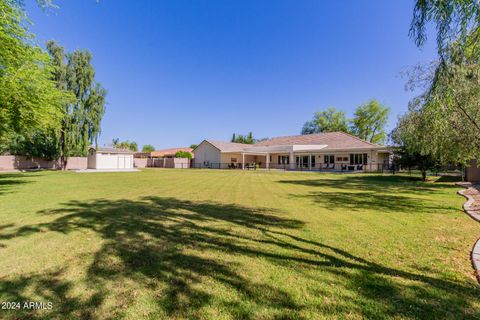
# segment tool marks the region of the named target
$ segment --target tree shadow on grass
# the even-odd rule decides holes
[[[37,175],[39,174],[29,173],[0,173],[0,195],[12,192],[14,191],[16,186],[33,182],[27,178],[39,176]]]
[[[370,191],[364,192],[331,192],[324,191],[320,192],[311,192],[307,194],[299,195],[289,195],[293,198],[303,198],[310,199],[318,205],[328,209],[333,212],[337,210],[344,210],[351,212],[370,210],[380,212],[410,213],[429,212],[439,213],[444,212],[449,213],[453,210],[461,211],[461,209],[456,207],[449,207],[442,204],[434,204],[433,201],[429,201],[419,198],[411,197],[395,193],[391,194],[383,194]]]
[[[314,314],[343,317],[352,312],[371,318],[400,317],[443,318],[445,314],[474,318],[480,315],[477,309],[472,311],[472,302],[479,297],[480,291],[464,282],[444,279],[437,275],[418,273],[387,267],[331,246],[290,234],[303,226],[303,222],[282,217],[282,212],[265,209],[257,209],[207,202],[192,202],[172,198],[146,197],[139,200],[100,200],[88,202],[70,201],[61,208],[42,212],[55,218],[51,222],[23,227],[3,238],[8,243],[14,237],[28,236],[36,232],[58,232],[66,234],[82,231],[93,231],[103,239],[100,249],[93,253],[93,262],[88,264],[84,278],[72,282],[60,271],[0,280],[0,292],[3,300],[18,301],[37,299],[54,302],[54,309],[40,312],[23,311],[11,317],[54,318],[120,318],[125,315],[124,307],[133,305],[138,299],[136,291],[145,291],[155,296],[155,306],[150,306],[138,317],[193,318],[226,316],[234,318],[255,319],[268,309],[267,318],[305,318],[301,312],[315,307]],[[320,279],[313,278],[316,290],[323,291],[322,274],[330,274],[346,282],[345,289],[360,295],[347,304],[340,300],[335,307],[324,308],[320,305],[314,306],[287,291],[281,283],[267,283],[254,279],[241,272],[245,266],[236,262],[235,257],[240,257],[253,264],[262,261],[288,269],[294,277],[303,277],[305,272],[318,272]],[[79,298],[74,289],[85,286],[91,294]],[[216,313],[206,316],[204,308],[216,307]]]
[[[206,280],[219,284],[224,290],[236,292],[240,296],[239,301],[225,301],[228,312],[235,318],[254,318],[255,308],[268,308],[279,317],[293,314],[302,308],[287,292],[268,284],[254,282],[239,273],[236,265],[222,255],[229,247],[229,243],[237,241],[234,235],[226,236],[225,230],[239,229],[246,231],[261,228],[299,228],[304,224],[297,220],[282,218],[278,212],[211,203],[196,203],[169,198],[149,197],[138,201],[122,200],[115,201],[99,200],[87,203],[75,201],[69,202],[62,209],[40,212],[46,215],[59,215],[52,222],[22,227],[7,234],[0,234],[0,239],[6,240],[41,232],[55,231],[67,234],[81,230],[93,230],[105,241],[100,250],[94,253],[94,260],[86,272],[86,285],[98,291],[95,299],[82,302],[77,299],[63,300],[64,291],[44,288],[51,293],[45,297],[63,306],[60,310],[45,311],[40,313],[25,312],[26,316],[46,319],[61,314],[76,317],[95,314],[99,303],[105,299],[108,291],[109,299],[129,302],[135,298],[132,292],[117,292],[109,287],[113,283],[132,281],[153,291],[161,292],[157,300],[160,311],[156,316],[195,318],[201,316],[201,309],[214,298],[202,284]],[[49,274],[4,281],[0,280],[0,288],[8,287],[7,298],[17,300],[26,300],[24,283],[30,282],[30,289],[42,296],[42,287],[49,279]],[[122,312],[118,307],[104,312],[121,318]],[[65,289],[71,284],[64,284]]]
[[[434,181],[437,183],[449,183],[460,182],[462,181],[462,177],[457,175],[442,175],[436,180]]]
[[[413,194],[427,194],[433,191],[443,189],[450,189],[454,190],[459,188],[452,184],[448,184],[425,182],[421,181],[419,177],[403,175],[391,175],[387,176],[379,175],[368,175],[358,174],[354,176],[350,175],[338,175],[333,179],[329,178],[293,180],[281,180],[280,183],[322,188],[333,188],[343,190],[361,191],[366,190],[377,192],[401,192]],[[437,181],[440,182],[449,182],[447,181]]]

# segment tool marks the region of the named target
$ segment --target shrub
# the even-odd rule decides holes
[[[190,159],[192,158],[192,154],[190,152],[184,151],[179,151],[175,153],[175,158],[186,158]]]

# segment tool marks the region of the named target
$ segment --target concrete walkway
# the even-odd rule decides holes
[[[457,192],[463,196],[467,199],[463,206],[465,213],[478,222],[480,222],[480,185],[463,182],[456,184],[467,189],[464,189]],[[478,239],[474,245],[471,254],[472,265],[473,265],[477,279],[480,283],[480,239]]]

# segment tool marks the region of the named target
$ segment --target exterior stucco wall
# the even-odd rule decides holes
[[[149,163],[148,158],[134,158],[134,167],[139,168],[146,168]]]
[[[193,151],[194,155],[194,160],[196,165],[201,165],[205,163],[206,162],[213,163],[217,164],[221,162],[221,155],[220,151],[209,143],[204,141]]]
[[[242,154],[240,153],[222,153],[221,156],[221,163],[224,164],[238,163],[242,163]],[[260,163],[264,164],[266,160],[265,161],[265,156],[259,155],[250,155],[246,154],[244,160],[245,158],[245,163]],[[236,159],[236,163],[232,161],[232,158]]]
[[[61,169],[61,164],[59,160],[47,160],[36,158],[31,158],[24,156],[0,156],[0,171],[17,170],[40,169]],[[87,157],[68,157],[66,170],[78,170],[87,168]]]
[[[315,167],[312,167],[312,169],[320,169],[321,166],[324,165],[324,155],[334,155],[335,168],[338,169],[337,166],[346,165],[350,165],[350,154],[367,154],[367,164],[364,168],[364,170],[377,170],[387,156],[388,154],[369,151],[334,152],[336,151],[331,152],[325,151],[327,152],[295,152],[293,159],[294,163],[293,167],[295,167],[296,156],[315,156]],[[272,168],[282,168],[286,166],[278,163],[278,156],[289,156],[289,153],[270,153],[271,159],[270,164]],[[293,162],[290,160],[290,164]]]
[[[170,168],[185,169],[190,168],[190,159],[186,158],[165,158],[164,168]]]

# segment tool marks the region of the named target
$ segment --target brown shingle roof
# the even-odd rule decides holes
[[[327,133],[319,133],[315,134],[301,135],[278,137],[273,138],[256,143],[255,146],[268,146],[291,145],[328,145],[324,150],[333,149],[360,149],[377,148],[381,146],[363,140],[359,138],[343,132],[329,132]]]

